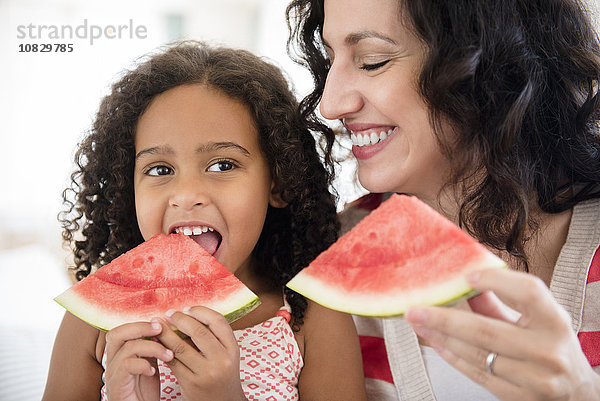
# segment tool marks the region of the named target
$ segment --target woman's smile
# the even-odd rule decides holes
[[[350,130],[350,135],[352,142],[352,152],[357,159],[362,160],[367,159],[372,157],[386,147],[390,141],[392,141],[398,131],[398,127],[382,127],[384,126],[358,131]]]

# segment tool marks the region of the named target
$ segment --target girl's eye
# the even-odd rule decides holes
[[[228,161],[219,161],[208,167],[207,171],[216,172],[220,172],[232,170],[237,166],[233,163]]]
[[[360,67],[360,69],[367,71],[373,71],[378,69],[386,65],[391,60],[386,60],[381,62],[373,64],[362,64]]]
[[[166,166],[156,166],[149,169],[146,173],[147,175],[154,176],[160,176],[173,174],[173,173],[172,169]]]

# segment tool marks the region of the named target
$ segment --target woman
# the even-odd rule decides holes
[[[405,319],[382,320],[357,318],[370,397],[374,399],[501,399],[505,400],[600,399],[600,143],[600,45],[587,11],[579,0],[460,0],[444,2],[429,0],[293,0],[286,11],[292,32],[289,44],[300,52],[300,62],[309,67],[316,86],[300,105],[307,116],[319,106],[323,117],[343,123],[343,132],[351,138],[361,184],[373,194],[352,204],[342,217],[352,225],[382,199],[381,193],[398,192],[413,194],[453,220],[508,263],[512,270],[483,272],[469,278],[471,285],[484,293],[455,308],[425,307],[409,309]],[[325,136],[330,150],[335,138],[332,130]]]

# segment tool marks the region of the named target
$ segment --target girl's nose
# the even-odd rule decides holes
[[[169,205],[173,207],[178,207],[186,210],[190,210],[197,206],[205,205],[209,203],[209,197],[206,191],[206,186],[196,180],[191,180],[179,179],[177,183],[173,188],[172,192],[169,199]]]
[[[360,110],[363,106],[363,98],[361,93],[356,85],[355,80],[341,66],[337,66],[333,63],[327,76],[320,104],[320,112],[323,117],[331,120],[343,118]]]

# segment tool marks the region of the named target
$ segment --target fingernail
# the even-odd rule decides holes
[[[165,352],[165,354],[169,360],[173,358],[174,354],[172,353],[174,352],[168,349]]]
[[[175,310],[171,309],[170,309],[166,311],[165,314],[167,317],[171,317],[175,312]]]
[[[481,275],[480,271],[473,271],[467,275],[467,279],[468,283],[472,285],[477,283],[479,280],[481,276]]]
[[[410,322],[414,324],[423,324],[426,322],[427,318],[427,312],[423,309],[419,307],[411,307],[406,313],[406,319]]]
[[[182,312],[186,314],[188,314],[190,312],[191,308],[190,306],[187,306],[183,308]]]
[[[160,324],[156,319],[152,319],[151,321],[151,325],[153,330],[159,330],[161,329],[161,325]]]

